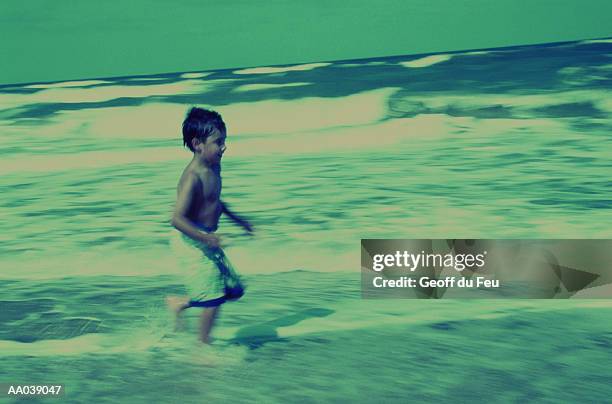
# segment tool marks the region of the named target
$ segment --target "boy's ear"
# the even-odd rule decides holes
[[[194,137],[191,142],[193,149],[197,151],[199,150],[199,145],[201,145],[201,143],[200,139]]]

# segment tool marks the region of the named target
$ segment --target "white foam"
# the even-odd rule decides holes
[[[178,275],[180,270],[177,266],[177,259],[170,252],[169,248],[157,248],[154,256],[149,252],[130,250],[120,253],[115,251],[111,254],[101,250],[96,251],[92,249],[86,252],[56,255],[51,252],[23,254],[17,258],[3,258],[0,262],[3,268],[7,268],[2,274],[2,279],[27,280],[34,280],[39,281],[43,280],[60,279],[66,277],[87,277],[104,275],[120,277],[125,276],[140,276],[151,277],[163,275]]]
[[[595,82],[608,80],[610,73],[612,70],[612,64],[605,64],[607,65],[585,67],[581,66],[569,66],[562,68],[557,73],[561,75],[564,83],[570,86],[577,86]]]
[[[413,118],[389,120],[385,122],[343,127],[289,134],[274,139],[260,138],[247,139],[234,146],[233,152],[240,155],[266,155],[270,153],[278,154],[333,153],[348,151],[353,152],[364,149],[382,149],[414,137],[424,137],[447,134],[448,127],[440,115],[429,115]]]
[[[581,41],[580,44],[588,44],[607,43],[612,43],[612,38],[607,38],[603,39],[598,39]]]
[[[149,349],[164,345],[160,333],[155,330],[145,330],[130,335],[98,333],[91,333],[68,339],[59,339],[41,340],[30,343],[25,343],[14,341],[0,340],[0,357],[17,356],[32,356],[37,357],[60,356],[76,356],[86,354],[105,354],[128,353],[136,351],[145,351]]]
[[[389,64],[387,63],[389,62],[381,61],[370,61],[372,62],[356,63],[344,63],[336,64],[335,67],[357,67],[376,66],[381,66]]]
[[[204,73],[205,72],[193,72],[191,73],[183,73],[180,77],[184,79],[197,79],[206,77],[212,74],[213,73],[208,72]]]
[[[233,104],[216,108],[223,114],[229,129],[227,158],[278,154],[356,151],[366,148],[381,149],[405,140],[416,137],[449,136],[461,128],[474,133],[486,133],[490,136],[521,128],[567,132],[567,121],[538,118],[536,108],[573,102],[592,102],[603,111],[612,112],[612,102],[605,90],[567,91],[528,95],[507,94],[433,95],[422,94],[403,98],[409,103],[416,102],[423,103],[427,109],[445,111],[448,107],[474,109],[499,105],[512,108],[513,119],[477,119],[470,117],[453,117],[443,114],[427,114],[410,118],[383,120],[387,113],[387,100],[396,89],[385,88],[344,97],[330,98],[311,97],[287,101],[273,100]],[[51,171],[67,169],[100,168],[119,164],[168,162],[188,158],[188,154],[180,146],[180,124],[187,109],[183,104],[153,103],[140,106],[88,109],[65,111],[55,117],[51,124],[10,126],[2,128],[3,134],[21,136],[34,132],[47,138],[76,136],[83,137],[149,139],[176,139],[178,146],[116,151],[95,151],[76,154],[24,154],[4,157],[0,162],[0,170],[5,174],[22,171]],[[240,141],[233,142],[231,138],[234,134],[241,135]]]
[[[129,81],[136,81],[134,82],[143,81],[158,81],[167,80],[167,78],[163,77],[138,77],[134,78],[130,78]]]
[[[388,97],[395,92],[396,88],[383,88],[375,90],[354,94],[348,96],[331,98],[323,97],[310,97],[291,100],[268,100],[246,103],[237,103],[217,108],[222,113],[231,133],[267,135],[274,134],[286,134],[327,129],[344,126],[357,126],[376,122],[385,116],[387,110],[386,105]]]
[[[475,93],[462,95],[454,94],[422,94],[404,97],[403,100],[425,105],[427,109],[434,109],[443,110],[450,106],[457,108],[475,109],[480,108],[488,108],[494,106],[500,106],[512,108],[516,118],[526,118],[535,117],[539,114],[530,110],[567,103],[592,102],[598,107],[610,113],[610,98],[606,90],[570,90],[568,91],[561,91],[531,94],[497,94],[485,93],[481,94]]]
[[[181,159],[188,157],[180,148],[147,148],[147,149],[135,151],[101,151],[85,152],[77,154],[59,154],[51,155],[29,154],[20,154],[19,156],[9,157],[0,162],[0,168],[5,174],[17,172],[50,172],[62,170],[95,169],[119,165],[141,163],[153,163],[166,162]]]
[[[23,87],[26,88],[43,89],[62,88],[81,87],[97,85],[102,84],[112,84],[112,82],[103,80],[84,80],[82,81],[68,81],[55,83],[39,84],[30,85]]]
[[[598,70],[606,72],[612,72],[612,64],[607,64],[605,65],[597,66],[596,65],[595,70]]]
[[[70,132],[63,132],[67,135],[72,134],[81,137],[111,139],[115,138],[157,140],[174,138],[178,140],[182,137],[180,127],[188,107],[182,104],[166,103],[149,103],[144,105],[124,107],[90,108],[85,109],[61,111],[54,120],[54,125],[65,126],[64,122],[70,123],[71,128]]]
[[[440,54],[436,55],[432,55],[417,59],[398,63],[404,67],[413,68],[420,68],[427,67],[450,60],[453,56],[449,54]]]
[[[453,117],[443,114],[429,114],[408,118],[379,121],[386,108],[382,101],[386,98],[384,92],[360,97],[354,96],[320,102],[316,99],[287,104],[267,102],[227,106],[220,109],[229,124],[230,131],[241,131],[261,136],[244,136],[237,142],[228,141],[228,150],[225,158],[264,156],[272,154],[287,154],[355,152],[363,149],[380,150],[414,138],[429,138],[450,136],[461,128],[477,133],[485,133],[492,136],[517,128],[538,128],[546,130],[565,130],[565,123],[547,119],[494,119],[480,120],[470,117]],[[132,137],[138,136],[154,138],[176,133],[177,146],[115,151],[95,151],[76,154],[22,154],[15,156],[8,156],[0,160],[0,169],[3,173],[91,169],[134,163],[157,163],[188,159],[189,153],[180,147],[178,128],[170,128],[181,120],[184,110],[182,106],[176,108],[171,117],[160,108],[158,115],[152,115],[145,126],[151,130],[132,133]],[[97,122],[92,118],[90,127],[84,124],[79,125],[80,119],[71,119],[64,126],[73,130],[82,130],[81,136],[97,136],[116,137],[122,133],[128,136],[129,131],[110,120]],[[121,114],[130,119],[132,115],[121,108]],[[433,99],[426,102],[436,103],[445,101]],[[285,118],[275,120],[279,115]],[[87,132],[93,129],[95,133]]]
[[[294,83],[275,84],[269,83],[264,83],[248,84],[237,87],[232,91],[236,92],[244,92],[262,90],[283,88],[290,87],[295,87],[311,85],[314,83],[300,82],[296,82]]]
[[[253,102],[232,104],[225,106],[208,106],[221,111],[228,126],[230,135],[237,134],[243,135],[248,134],[269,135],[328,129],[336,127],[367,124],[378,121],[385,116],[387,99],[396,89],[385,88],[338,98],[311,97],[292,100],[268,100]],[[37,125],[2,128],[12,133],[26,134],[34,130],[41,136],[84,137],[134,139],[180,139],[180,125],[188,107],[182,104],[162,103],[149,103],[139,106],[96,108],[62,111],[52,118],[51,122],[43,126]],[[109,157],[115,160],[120,153],[109,153]]]
[[[471,52],[467,52],[459,53],[459,55],[474,56],[483,55],[491,53],[490,51],[469,51]]]
[[[48,340],[38,341],[31,343],[25,343],[13,341],[0,340],[0,357],[15,356],[60,356],[81,355],[87,353],[104,351],[100,343],[105,338],[100,334],[88,334],[79,337],[63,340]]]
[[[289,66],[281,67],[264,67],[250,68],[239,70],[232,72],[235,74],[266,74],[283,73],[295,71],[307,71],[322,67],[325,67],[331,65],[331,63],[312,63],[310,64],[305,64]]]
[[[97,276],[129,277],[136,276],[152,277],[159,276],[176,276],[176,283],[182,283],[185,267],[180,267],[178,257],[167,247],[156,247],[154,253],[148,250],[125,249],[121,251],[113,250],[109,248],[92,248],[84,252],[57,255],[50,251],[19,254],[16,258],[5,257],[0,260],[1,267],[7,269],[2,272],[2,279],[25,280],[34,280],[39,281],[71,277],[75,278]],[[296,269],[305,269],[318,272],[329,272],[348,271],[359,266],[360,258],[359,252],[349,251],[341,251],[337,248],[322,246],[311,240],[305,242],[301,240],[289,241],[280,246],[274,241],[266,240],[267,233],[262,230],[255,239],[238,240],[224,249],[235,266],[243,275],[266,274],[294,271]],[[325,231],[313,232],[312,238],[318,237],[317,243],[325,239]],[[172,208],[172,201],[168,201],[168,209]],[[357,244],[360,239],[351,236]],[[139,232],[133,232],[134,237]],[[167,217],[172,216],[169,211]]]
[[[84,88],[72,88],[68,87],[50,88],[31,94],[0,94],[0,109],[8,109],[26,105],[42,103],[84,103],[103,102],[121,98],[145,98],[155,96],[167,96],[183,94],[193,94],[205,92],[221,82],[225,82],[228,80],[217,80],[204,82],[200,80],[183,80],[175,83],[126,86],[122,85],[115,85]]]

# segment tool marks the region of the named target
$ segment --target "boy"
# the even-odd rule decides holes
[[[178,317],[183,310],[190,307],[203,307],[200,330],[200,341],[210,344],[210,333],[220,305],[227,300],[236,299],[243,295],[243,289],[238,277],[233,270],[222,249],[220,237],[215,234],[220,216],[223,212],[234,222],[251,234],[253,229],[249,223],[232,212],[228,208],[220,199],[221,187],[220,162],[225,149],[226,127],[220,115],[214,111],[193,107],[188,113],[182,125],[183,139],[184,145],[194,153],[192,161],[186,167],[179,181],[177,192],[177,200],[171,224],[178,230],[176,244],[184,250],[178,252],[182,259],[192,257],[188,265],[191,279],[188,283],[189,297],[172,296],[167,298],[168,305]]]

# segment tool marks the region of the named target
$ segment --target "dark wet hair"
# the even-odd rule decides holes
[[[220,114],[215,111],[197,107],[192,107],[189,111],[182,125],[183,143],[187,147],[193,152],[195,152],[192,145],[192,139],[197,138],[203,141],[216,130],[217,130],[224,134],[226,133],[226,126]]]

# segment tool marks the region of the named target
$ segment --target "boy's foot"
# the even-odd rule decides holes
[[[180,315],[183,310],[188,307],[188,298],[177,296],[169,296],[165,299],[168,307],[171,312],[174,316],[175,320],[175,331],[178,331],[179,327],[179,323]]]
[[[204,338],[200,338],[200,342],[201,342],[206,345],[212,345],[213,342],[213,338],[209,336],[209,337]]]

